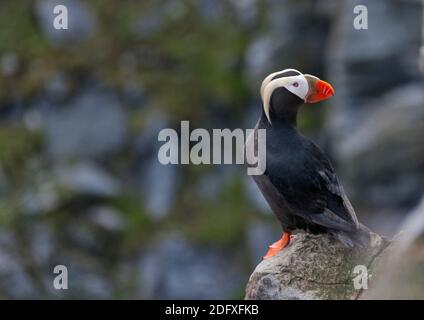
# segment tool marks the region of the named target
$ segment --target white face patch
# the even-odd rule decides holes
[[[292,71],[301,74],[298,70],[294,69],[286,69],[272,73],[266,77],[263,81],[261,85],[261,89],[260,90],[261,96],[263,96],[263,92],[266,86],[271,82],[273,78],[279,74]]]
[[[263,103],[263,108],[269,122],[271,123],[269,112],[271,96],[276,88],[283,87],[300,98],[300,99],[305,100],[309,90],[309,86],[307,80],[303,74],[298,75],[279,78],[272,80],[277,75],[284,72],[291,71],[300,72],[294,69],[287,69],[282,71],[274,73],[266,77],[262,83],[261,88],[261,95]]]

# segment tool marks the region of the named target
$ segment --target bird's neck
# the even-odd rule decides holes
[[[298,111],[300,107],[305,102],[301,99],[284,88],[278,88],[273,94],[271,98],[269,112],[271,121],[273,126],[276,125],[297,128],[297,117]]]
[[[284,127],[288,129],[292,129],[296,130],[297,128],[297,121],[298,107],[286,108],[282,108],[281,106],[277,109],[278,108],[272,108],[271,106],[270,113],[270,118],[272,123],[271,127]],[[268,121],[264,112],[262,114],[262,119],[268,123]],[[278,112],[274,111],[278,110]]]
[[[287,108],[289,109],[284,109],[277,111],[279,112],[274,112],[274,115],[271,115],[272,122],[277,122],[281,125],[290,126],[296,128],[297,128],[297,120],[298,108]]]

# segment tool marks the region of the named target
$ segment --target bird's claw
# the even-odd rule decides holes
[[[292,241],[292,235],[291,235],[288,233],[284,233],[281,239],[269,246],[269,249],[267,253],[263,258],[264,259],[266,259],[274,256],[280,251],[286,247],[290,242],[291,239]]]

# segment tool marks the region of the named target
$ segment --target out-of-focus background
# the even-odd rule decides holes
[[[243,166],[162,166],[157,159],[159,129],[171,127],[179,130],[180,120],[189,120],[191,128],[252,128],[262,111],[258,90],[262,79],[270,72],[294,67],[332,82],[337,96],[325,103],[305,107],[299,118],[300,128],[329,154],[361,220],[374,230],[390,237],[395,234],[408,214],[418,203],[424,191],[424,81],[417,65],[421,43],[422,3],[418,0],[353,1],[321,0],[146,0],[140,1],[84,0],[2,0],[0,4],[0,298],[242,298],[248,277],[270,243],[280,237],[279,225]],[[405,289],[403,297],[424,297],[423,245],[418,244],[408,255],[422,267],[415,269],[411,283],[422,284],[421,289]],[[59,264],[68,266],[69,290],[54,290],[53,285],[53,267]],[[69,30],[53,29],[53,7],[64,3],[68,8]],[[353,28],[354,6],[363,3],[368,7],[368,30],[357,30]]]

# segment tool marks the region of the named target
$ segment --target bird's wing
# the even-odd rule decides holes
[[[330,210],[326,208],[326,204],[325,197],[319,195],[310,200],[312,203],[308,204],[306,208],[299,208],[298,204],[295,204],[293,200],[293,196],[290,194],[280,192],[267,174],[259,176],[254,176],[254,180],[255,180],[268,203],[283,225],[290,225],[291,221],[287,214],[291,214],[302,218],[304,221],[324,227],[336,230],[341,230],[349,232],[356,228],[351,222],[344,219]]]
[[[323,227],[339,230],[350,231],[358,229],[359,225],[355,212],[342,187],[339,183],[338,179],[329,161],[318,148],[312,144],[308,153],[308,158],[299,172],[293,173],[297,176],[287,177],[292,172],[288,171],[275,174],[265,173],[275,187],[275,191],[281,194],[291,208],[291,213],[305,220]]]
[[[330,170],[327,168],[318,172],[325,184],[328,191],[333,195],[332,200],[335,198],[336,202],[341,202],[343,210],[343,212],[347,214],[347,218],[353,222],[358,229],[359,223],[355,212],[353,207],[350,202],[345,192],[343,186],[339,182],[337,176],[334,172],[330,166]],[[328,203],[331,211],[331,206],[334,202],[332,201]]]
[[[345,192],[343,187],[340,183],[334,169],[329,161],[317,146],[312,142],[309,147],[312,149],[313,159],[318,174],[321,178],[323,183],[329,194],[327,200],[327,208],[344,219],[351,222],[358,228],[359,224],[356,214]]]

